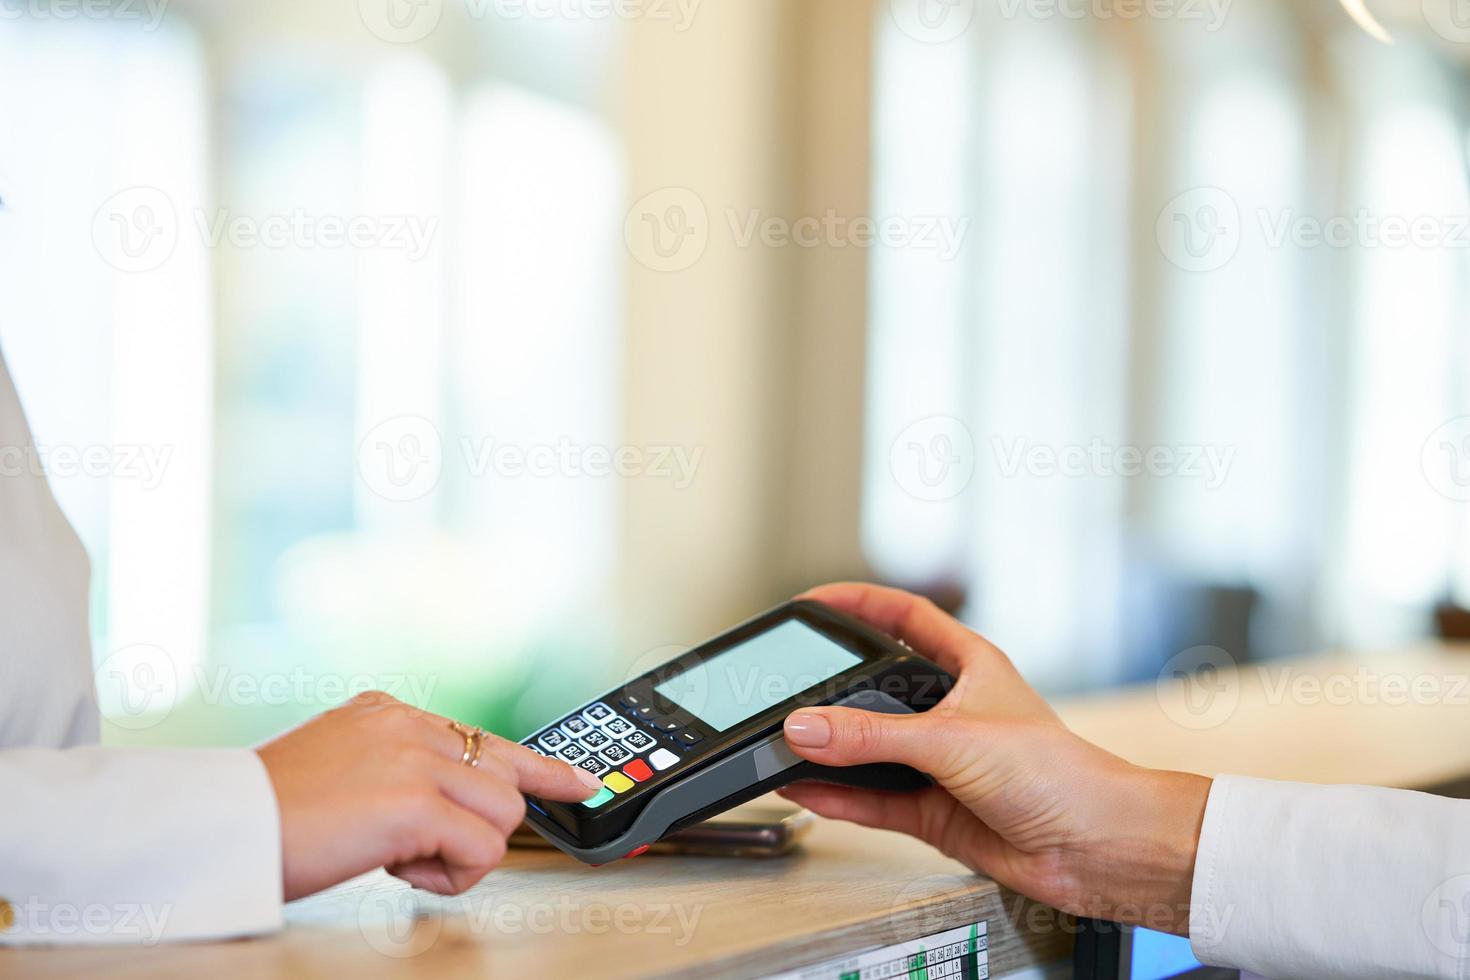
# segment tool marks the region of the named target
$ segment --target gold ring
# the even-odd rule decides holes
[[[475,766],[478,762],[480,751],[480,744],[483,734],[477,729],[472,729],[456,721],[450,721],[449,726],[451,730],[465,739],[463,755],[460,761],[462,765]]]
[[[480,761],[484,740],[488,734],[483,729],[477,728],[473,730],[474,746],[473,755],[467,764],[472,768],[476,768]]]

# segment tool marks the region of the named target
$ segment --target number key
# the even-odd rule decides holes
[[[605,773],[609,771],[610,766],[594,756],[589,755],[576,764],[580,768],[589,771],[594,775],[600,777]]]
[[[574,716],[565,720],[561,726],[562,731],[568,735],[574,737],[580,736],[591,728],[591,723],[579,716]]]
[[[637,753],[641,753],[652,747],[656,741],[653,737],[642,731],[633,731],[622,740],[622,744]]]
[[[614,718],[615,714],[612,709],[602,702],[596,702],[583,711],[583,717],[594,724],[602,725]]]
[[[608,735],[598,729],[593,729],[579,739],[579,744],[589,749],[595,750],[601,748],[612,740]]]
[[[612,743],[598,753],[602,759],[615,766],[620,765],[634,756],[629,749],[618,743]]]
[[[571,763],[576,763],[588,755],[588,751],[575,743],[571,743],[558,750],[557,755],[562,759]]]
[[[603,726],[603,730],[614,737],[620,738],[624,736],[628,733],[635,730],[634,725],[626,719],[621,717],[614,717]]]

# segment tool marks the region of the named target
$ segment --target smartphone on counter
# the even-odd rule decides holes
[[[815,818],[810,812],[773,797],[756,800],[674,833],[650,846],[648,853],[697,856],[742,857],[778,857],[792,852],[814,824]],[[523,822],[511,836],[509,842],[512,847],[551,849],[552,845],[540,834]]]

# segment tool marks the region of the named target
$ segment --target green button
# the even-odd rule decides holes
[[[605,787],[595,795],[582,803],[589,808],[598,808],[614,798],[614,793],[609,789]]]

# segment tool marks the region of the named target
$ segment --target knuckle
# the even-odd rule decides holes
[[[397,702],[395,698],[385,692],[378,690],[370,690],[359,693],[350,699],[349,704],[362,707],[378,707]]]
[[[486,777],[499,783],[514,786],[518,781],[514,767],[502,759],[487,756],[482,758],[478,768]]]
[[[879,751],[883,743],[883,737],[881,727],[870,712],[855,711],[845,720],[846,736],[844,740],[851,749],[863,755],[870,755]]]
[[[473,857],[476,870],[480,872],[477,879],[495,868],[505,856],[507,845],[504,837],[500,834],[486,834]]]
[[[518,792],[510,791],[497,809],[495,826],[504,832],[509,833],[522,822],[526,813],[526,801]]]

